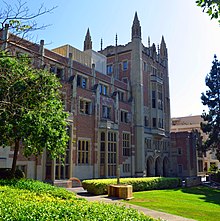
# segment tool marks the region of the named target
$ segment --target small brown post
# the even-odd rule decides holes
[[[117,183],[119,186],[120,182],[120,167],[118,165],[117,172]]]

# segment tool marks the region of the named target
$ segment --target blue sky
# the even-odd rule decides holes
[[[54,6],[58,6],[54,11],[41,17],[36,20],[39,24],[52,24],[47,29],[34,33],[34,38],[38,40],[44,39],[48,49],[51,49],[65,44],[69,44],[81,50],[83,49],[83,43],[87,29],[89,26],[93,44],[93,50],[100,50],[100,39],[103,38],[103,47],[115,44],[115,35],[117,32],[118,38],[118,44],[125,44],[131,40],[131,28],[135,12],[137,10],[142,29],[142,41],[147,47],[149,35],[152,43],[159,44],[163,34],[168,48],[169,62],[170,92],[171,104],[171,117],[177,117],[201,114],[204,107],[200,102],[201,92],[207,90],[204,83],[206,74],[210,71],[214,54],[220,58],[220,28],[217,21],[212,20],[196,5],[195,0],[156,0],[137,0],[133,1],[121,0],[58,0],[46,1],[26,0],[27,4],[31,11],[36,11],[42,3],[48,8]],[[8,3],[15,4],[16,0],[7,0]],[[1,5],[3,5],[2,0],[0,0]]]

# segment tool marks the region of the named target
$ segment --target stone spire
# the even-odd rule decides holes
[[[101,52],[103,49],[103,39],[101,37]]]
[[[164,36],[162,34],[161,44],[165,45],[166,48],[166,42],[165,44]]]
[[[117,44],[118,38],[117,33],[116,32],[115,43],[115,44],[117,48]]]
[[[166,45],[164,38],[164,36],[162,36],[162,38],[160,46],[160,57],[163,58],[167,58],[168,56]]]
[[[115,43],[115,56],[114,71],[114,75],[115,79],[119,79],[119,66],[118,51],[118,37],[116,32]]]
[[[139,20],[137,14],[137,12],[135,12],[135,15],[132,27],[132,40],[135,38],[140,38],[141,40],[141,28]]]
[[[87,32],[84,43],[84,51],[87,50],[92,49],[92,44],[90,32],[88,27]]]

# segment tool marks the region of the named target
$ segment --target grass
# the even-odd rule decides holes
[[[184,217],[189,218],[195,219],[201,221],[213,221],[220,220],[220,190],[218,190],[200,186],[200,187],[185,188],[181,188],[169,190],[156,190],[141,192],[137,192],[133,193],[134,198],[128,202],[129,203],[159,211],[177,215]]]

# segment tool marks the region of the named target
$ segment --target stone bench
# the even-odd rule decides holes
[[[111,197],[116,197],[128,200],[133,198],[132,196],[132,192],[133,190],[132,185],[128,185],[118,184],[116,185],[109,185],[108,188],[108,196]]]
[[[55,180],[53,184],[54,186],[67,188],[71,188],[72,186],[72,182],[68,180]]]

